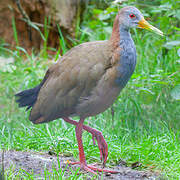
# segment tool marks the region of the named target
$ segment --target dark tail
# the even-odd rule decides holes
[[[22,91],[22,92],[16,94],[15,96],[17,97],[16,101],[19,105],[19,107],[26,107],[27,105],[27,109],[26,110],[30,109],[34,105],[36,101],[40,90],[43,85],[49,76],[50,75],[50,71],[49,69],[46,73],[44,78],[39,85],[34,88]]]
[[[27,105],[27,109],[26,110],[30,109],[35,103],[37,99],[37,97],[41,87],[41,84],[40,84],[34,88],[22,91],[22,92],[16,94],[15,96],[17,97],[16,101],[19,105],[19,107],[26,107]]]

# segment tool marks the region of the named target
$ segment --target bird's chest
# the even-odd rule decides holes
[[[121,50],[119,52],[119,60],[117,64],[116,73],[115,83],[122,88],[125,86],[133,73],[135,69],[136,63],[136,50],[133,41],[129,40],[128,41],[124,41],[120,42],[120,48]]]

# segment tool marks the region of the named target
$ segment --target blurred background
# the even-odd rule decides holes
[[[46,71],[51,64],[55,62],[72,47],[84,42],[109,39],[112,29],[114,19],[119,9],[128,5],[136,6],[142,12],[146,19],[154,26],[163,31],[165,36],[161,37],[146,30],[136,29],[130,31],[135,42],[138,56],[138,60],[135,72],[130,81],[113,106],[105,112],[95,117],[90,117],[85,123],[102,131],[105,136],[110,147],[110,158],[109,162],[118,163],[121,158],[129,162],[139,161],[143,163],[144,167],[158,170],[170,177],[180,177],[180,135],[179,131],[180,127],[180,1],[174,0],[138,0],[134,1],[130,0],[117,0],[113,1],[107,0],[30,0],[7,0],[5,1],[0,1],[0,113],[0,146],[6,149],[27,150],[44,150],[55,149],[60,152],[65,152],[69,151],[73,156],[77,157],[78,155],[74,132],[74,127],[59,120],[51,122],[47,125],[40,125],[34,126],[28,120],[28,112],[23,109],[18,109],[15,99],[14,94],[22,90],[36,86],[42,79]],[[85,133],[85,151],[89,153],[87,157],[93,157],[97,159],[98,149],[92,145],[91,136]]]

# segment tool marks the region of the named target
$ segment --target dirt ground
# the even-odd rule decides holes
[[[13,169],[14,173],[18,173],[20,169],[22,169],[30,173],[33,171],[33,174],[37,175],[37,179],[44,179],[44,170],[45,166],[48,171],[48,172],[52,172],[53,167],[57,169],[60,167],[65,172],[64,175],[66,177],[70,176],[71,172],[71,168],[74,170],[79,168],[78,164],[73,166],[67,165],[67,161],[73,161],[75,160],[71,157],[66,157],[62,155],[59,156],[59,160],[60,164],[58,167],[57,155],[50,155],[50,153],[44,153],[28,152],[16,151],[10,150],[12,151],[4,151],[4,153],[3,154],[1,150],[0,152],[0,166],[4,165],[4,169],[6,170],[9,168]],[[152,179],[156,179],[157,175],[147,171],[142,171],[134,170],[130,168],[123,165],[121,165],[111,168],[105,168],[108,169],[115,170],[120,172],[117,174],[103,174],[103,180],[137,180]],[[88,178],[85,179],[91,179],[92,175],[88,173]],[[81,171],[78,173],[86,173],[85,171]]]

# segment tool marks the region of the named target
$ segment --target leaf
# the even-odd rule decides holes
[[[4,57],[0,57],[0,67],[3,67],[7,65],[7,64],[14,63],[14,58],[10,57],[8,58]]]
[[[101,13],[99,16],[99,20],[104,21],[102,20],[106,20],[110,18],[110,15],[108,14]]]
[[[155,8],[150,11],[153,13],[161,13],[163,11],[167,11],[171,9],[172,7],[172,5],[168,3],[161,5],[157,8],[156,6]]]
[[[165,81],[159,80],[150,80],[151,83],[155,83],[164,85],[168,85],[169,83]]]
[[[110,27],[104,27],[104,31],[108,34],[110,35],[112,32],[112,28]]]
[[[151,104],[153,102],[154,98],[154,91],[153,93],[150,89],[144,88],[139,88],[138,91],[139,91],[138,95],[141,100],[143,103],[144,104]]]
[[[176,18],[180,20],[180,10],[177,10],[175,14],[174,15]]]
[[[34,70],[31,69],[33,68],[27,67],[23,69],[25,70],[23,71],[30,73]]]
[[[180,47],[177,52],[177,53],[180,58]]]
[[[97,14],[95,15],[102,13],[104,11],[100,9],[93,9],[93,14]]]
[[[120,3],[120,4],[124,1],[128,1],[126,0],[114,0],[113,3],[116,4]]]
[[[171,92],[171,95],[173,99],[178,100],[180,100],[180,84],[178,84],[178,86],[177,84]]]
[[[140,93],[138,95],[143,104],[150,104],[154,101],[154,97],[156,96],[154,96],[148,92],[146,91],[140,91]]]
[[[140,91],[143,91],[151,94],[154,95],[154,91],[153,93],[150,89],[144,88],[139,88]]]
[[[2,70],[2,72],[7,72],[12,73],[16,70],[16,66],[11,64],[8,64],[5,66],[4,67]]]
[[[180,46],[180,41],[172,41],[165,43],[163,46],[168,49],[171,49],[175,46]]]

